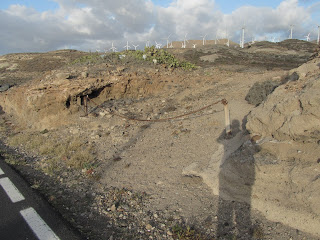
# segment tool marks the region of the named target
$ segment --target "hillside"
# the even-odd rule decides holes
[[[45,195],[49,202],[85,236],[91,239],[153,239],[238,239],[314,239],[320,238],[319,171],[319,88],[319,69],[320,59],[315,54],[316,45],[305,41],[289,40],[279,43],[261,42],[242,48],[211,44],[196,48],[167,49],[179,61],[188,61],[198,66],[192,70],[171,67],[159,61],[153,63],[154,52],[149,53],[151,61],[139,59],[134,52],[124,52],[125,57],[115,54],[96,54],[67,50],[45,53],[4,55],[0,57],[0,86],[9,85],[9,89],[0,93],[1,117],[0,134],[3,142],[1,155],[8,156],[10,147],[27,157],[22,159],[15,154],[8,161],[29,180],[31,185]],[[256,84],[263,86],[269,81],[274,85],[273,92],[258,106],[247,103],[246,97],[250,89]],[[225,135],[223,98],[229,102],[232,125],[232,136]],[[260,95],[265,89],[258,89],[255,94]]]

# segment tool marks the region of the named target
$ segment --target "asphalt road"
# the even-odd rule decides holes
[[[0,239],[3,240],[38,240],[36,239],[43,240],[72,240],[83,239],[80,234],[73,230],[69,224],[63,220],[61,216],[34,190],[13,170],[5,163],[3,158],[0,155]]]

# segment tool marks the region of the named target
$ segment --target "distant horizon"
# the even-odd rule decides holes
[[[27,53],[25,54],[31,53],[29,54],[36,53],[43,53],[59,51],[79,51],[86,52],[97,53],[97,52],[102,54],[105,53],[112,53],[111,49],[107,49],[107,51],[99,51],[88,49],[90,50],[83,50],[72,48],[65,48],[63,49],[56,49],[45,51],[41,51],[35,52],[37,51],[31,52],[27,51],[23,52],[14,52],[2,54],[0,54],[0,56],[14,54],[22,54]],[[308,42],[306,40],[300,39],[296,39],[292,38],[294,39],[285,39],[279,42],[274,42],[267,40],[265,40],[255,41],[255,43],[263,42],[278,43],[288,40],[295,40]],[[230,39],[230,47],[234,47],[238,46],[238,48],[240,48],[239,43],[234,42]],[[192,45],[192,43],[188,43],[186,48],[184,49],[194,49]],[[188,39],[189,42],[196,41],[202,42],[202,40],[200,39]],[[310,43],[317,45],[317,44],[316,40],[311,40]],[[214,43],[208,43],[204,46],[210,46],[215,45]],[[161,49],[167,49],[165,44],[161,45]],[[204,47],[202,46],[204,45],[198,43],[196,48]],[[123,52],[127,50],[123,48],[122,49],[118,51],[118,50],[115,52]],[[183,41],[179,40],[181,41],[174,41],[171,43],[179,43],[179,44]],[[205,41],[210,41],[214,42],[216,40],[212,39],[210,39]],[[181,47],[173,47],[175,48],[170,48],[173,49],[181,49]],[[245,45],[251,44],[250,40],[249,42],[245,42]],[[136,50],[144,50],[145,46],[142,47],[144,48],[140,48]],[[127,51],[130,51],[135,51],[133,47],[132,48]],[[155,44],[150,44],[150,47],[154,46],[155,48]],[[224,45],[226,44],[217,43],[217,45]],[[218,39],[219,41],[224,40],[228,40],[226,39]]]
[[[30,0],[21,0],[11,1],[5,0],[0,2],[0,25],[2,30],[0,34],[0,54],[26,52],[45,52],[63,49],[74,49],[82,51],[94,51],[98,49],[102,51],[111,47],[112,42],[117,43],[119,52],[128,41],[141,49],[147,40],[160,42],[162,46],[166,44],[166,38],[171,34],[170,41],[183,41],[184,36],[187,32],[189,39],[201,39],[201,35],[208,34],[207,39],[228,38],[235,43],[239,43],[242,25],[246,25],[245,42],[250,42],[253,37],[256,41],[277,39],[281,41],[289,38],[290,25],[294,25],[293,34],[294,39],[304,40],[310,32],[310,40],[316,40],[320,23],[320,2],[313,0],[269,0],[256,1],[250,0],[232,0],[228,1],[218,0],[173,0],[133,0],[129,2],[123,0],[113,1],[98,0],[93,2],[86,0],[46,0],[42,1]]]

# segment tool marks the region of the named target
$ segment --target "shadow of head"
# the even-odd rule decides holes
[[[241,130],[240,129],[240,121],[238,120],[233,120],[231,126],[232,135],[234,136],[238,134]]]

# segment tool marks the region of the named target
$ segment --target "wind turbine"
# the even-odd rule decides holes
[[[218,36],[216,33],[215,44],[216,45],[218,41],[219,44]]]
[[[245,33],[245,25],[243,25],[242,30],[242,34],[240,42],[241,46],[239,47],[244,48]]]
[[[108,50],[113,50],[111,51],[116,52],[117,48],[116,50],[116,47],[114,47],[114,43],[112,41],[112,47]]]
[[[128,40],[126,46],[123,47],[128,51],[130,47],[128,43]]]
[[[226,46],[230,47],[228,46],[230,46],[230,41],[228,37],[227,39]]]
[[[149,47],[150,45],[150,40],[147,40],[146,45],[146,47]]]
[[[226,36],[227,42],[225,44],[229,47],[230,46],[230,42],[227,28],[226,29]]]
[[[165,39],[167,42],[167,48],[169,48],[169,39],[171,35],[171,34],[166,38],[162,38]]]
[[[205,45],[206,39],[205,39],[208,34],[204,34],[206,35],[201,36],[203,41],[203,45]]]
[[[193,44],[193,48],[196,48],[196,45],[198,44]]]
[[[318,33],[317,44],[320,44],[320,26],[318,26]]]
[[[255,37],[252,37],[251,45],[255,43]]]
[[[289,31],[290,31],[289,39],[292,39],[293,37],[293,29],[294,25],[291,24],[290,27]]]
[[[186,38],[188,34],[187,32],[184,37],[183,49],[184,48],[186,48],[186,42],[188,42],[189,43],[187,39]]]
[[[171,41],[169,48],[174,48],[172,43]]]
[[[309,32],[307,36],[304,37],[306,37],[306,41],[310,41],[310,34]]]
[[[134,45],[132,44],[135,49],[136,52],[137,48],[139,45]]]
[[[161,48],[162,44],[158,43],[155,41],[156,45],[156,48],[159,49]]]

